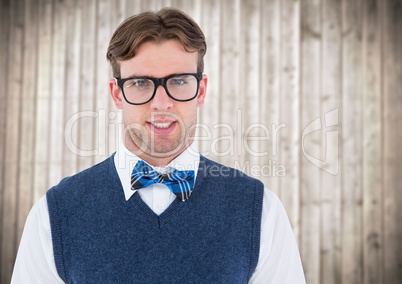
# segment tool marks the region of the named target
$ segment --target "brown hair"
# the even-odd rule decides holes
[[[182,11],[172,8],[164,8],[157,12],[144,12],[126,19],[115,31],[110,41],[107,53],[107,58],[110,62],[112,67],[114,77],[120,77],[120,70],[119,61],[127,60],[133,58],[140,45],[146,42],[153,42],[160,43],[167,40],[174,39],[179,41],[187,52],[198,52],[198,59],[197,72],[202,73],[204,68],[203,58],[206,52],[206,43],[204,34],[196,22]]]

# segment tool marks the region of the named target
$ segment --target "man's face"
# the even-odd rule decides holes
[[[164,166],[186,149],[192,142],[195,132],[195,127],[197,120],[197,107],[203,105],[206,92],[207,78],[204,74],[199,87],[198,96],[193,100],[186,102],[175,101],[168,96],[163,86],[159,86],[153,99],[148,103],[141,105],[132,105],[126,102],[120,89],[112,79],[109,84],[111,94],[117,108],[122,109],[123,123],[125,128],[123,133],[125,146],[143,160],[155,166]],[[160,78],[173,74],[186,73],[197,73],[198,52],[186,52],[182,46],[177,40],[168,40],[159,44],[148,42],[141,45],[133,58],[120,62],[121,78],[126,78],[140,76],[146,76]]]

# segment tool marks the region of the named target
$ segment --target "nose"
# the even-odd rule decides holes
[[[173,101],[168,95],[163,85],[159,85],[157,89],[154,97],[151,101],[151,108],[155,110],[169,110],[173,105]]]

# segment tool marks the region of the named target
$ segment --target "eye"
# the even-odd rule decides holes
[[[147,79],[133,79],[131,80],[126,81],[125,86],[127,88],[133,88],[131,87],[140,88],[145,88],[152,87],[153,82]]]
[[[170,84],[168,85],[181,86],[187,84],[187,78],[182,76],[183,77],[174,77],[170,79],[168,83]]]

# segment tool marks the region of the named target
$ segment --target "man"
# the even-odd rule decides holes
[[[64,179],[35,204],[28,217],[21,242],[11,283],[281,283],[305,283],[297,245],[284,209],[277,197],[260,182],[238,171],[213,162],[198,153],[193,142],[197,120],[197,108],[202,106],[205,100],[208,80],[203,71],[203,60],[206,50],[205,38],[199,26],[185,14],[175,9],[163,9],[157,13],[147,12],[129,18],[118,27],[111,40],[107,54],[115,77],[109,84],[111,96],[117,108],[121,109],[124,131],[121,144],[115,154],[105,161],[71,177]]]

